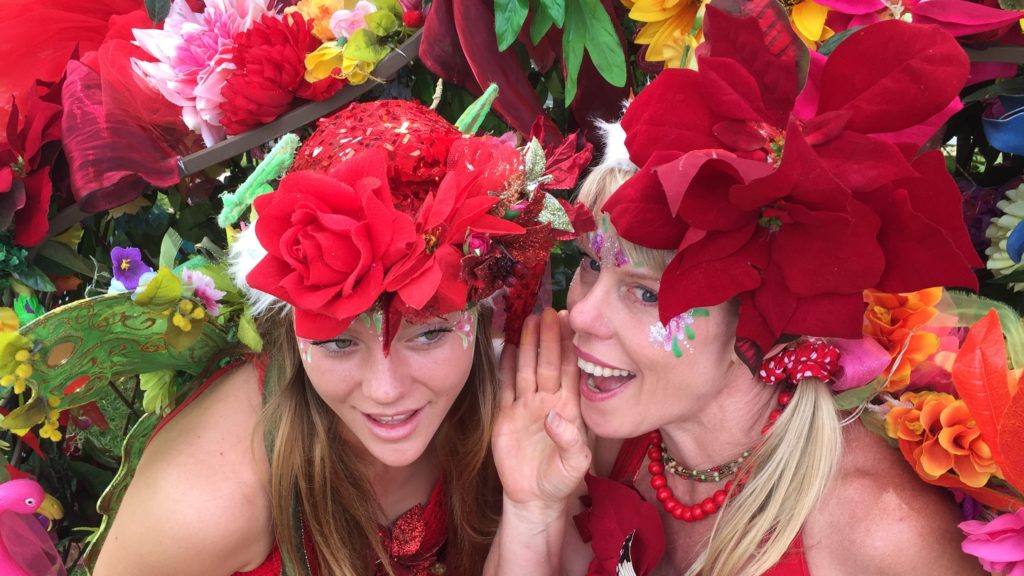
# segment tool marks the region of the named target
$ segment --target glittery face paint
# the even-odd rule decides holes
[[[682,358],[684,351],[693,353],[692,342],[697,338],[692,326],[697,317],[709,317],[710,311],[706,308],[695,308],[671,319],[668,325],[664,325],[660,321],[650,327],[649,336],[650,341],[667,352],[671,352],[677,358]]]
[[[632,264],[614,232],[609,232],[611,225],[607,215],[602,215],[601,222],[601,227],[590,235],[590,249],[600,262],[602,266],[619,268]]]
[[[454,326],[454,330],[460,339],[464,350],[468,349],[472,344],[474,339],[476,314],[471,311],[462,311]]]
[[[358,316],[358,319],[363,322],[364,326],[371,330],[377,337],[378,341],[383,342],[383,312],[377,308],[372,311],[368,311],[363,313]]]
[[[313,345],[312,341],[307,339],[301,338],[297,338],[300,355],[308,363],[312,363],[312,351]]]

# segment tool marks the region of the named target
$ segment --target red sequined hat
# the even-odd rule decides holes
[[[721,1],[708,5],[704,28],[707,40],[698,59],[699,70],[666,70],[629,105],[622,122],[630,160],[641,169],[602,207],[622,237],[641,246],[677,251],[662,277],[659,311],[663,323],[692,308],[738,300],[737,350],[752,366],[783,334],[856,338],[862,333],[865,288],[902,293],[933,286],[978,287],[971,268],[981,266],[960,216],[960,195],[939,151],[918,152],[923,144],[959,106],[957,95],[968,74],[968,60],[953,38],[936,27],[888,21],[868,26],[846,37],[829,56],[811,55],[790,27],[784,11],[773,0]]]
[[[254,234],[265,255],[244,275],[249,287],[292,305],[297,335],[307,339],[335,338],[357,315],[375,308],[384,313],[385,349],[404,317],[418,321],[460,310],[504,287],[510,287],[506,335],[517,335],[524,315],[531,311],[548,253],[556,241],[573,237],[576,210],[563,201],[558,201],[545,190],[545,152],[535,140],[519,150],[511,137],[466,136],[430,109],[410,101],[383,101],[352,105],[319,123],[317,130],[299,150],[292,168],[275,191],[256,198]],[[589,155],[589,147],[562,146],[558,152]]]

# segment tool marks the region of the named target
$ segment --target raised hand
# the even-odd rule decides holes
[[[579,370],[565,311],[559,314],[549,308],[539,317],[531,317],[525,322],[519,349],[503,350],[500,368],[500,410],[492,438],[492,447],[497,468],[502,482],[506,504],[526,506],[541,512],[548,511],[555,515],[564,513],[567,500],[581,483],[590,466],[591,456],[579,408]]]

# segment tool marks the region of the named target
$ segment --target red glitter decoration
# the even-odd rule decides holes
[[[292,171],[311,170],[329,174],[339,165],[350,159],[359,152],[370,149],[383,149],[388,157],[388,181],[396,208],[407,213],[414,213],[427,195],[435,190],[447,171],[449,151],[453,143],[462,136],[460,132],[435,112],[417,103],[405,101],[379,101],[349,106],[334,115],[320,120],[316,131],[297,152]]]

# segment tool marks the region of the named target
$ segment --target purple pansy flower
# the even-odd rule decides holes
[[[111,252],[111,256],[114,279],[120,283],[125,290],[135,290],[139,284],[139,280],[142,275],[154,271],[150,267],[143,262],[141,252],[138,248],[130,247],[125,248],[119,247],[114,247]]]

